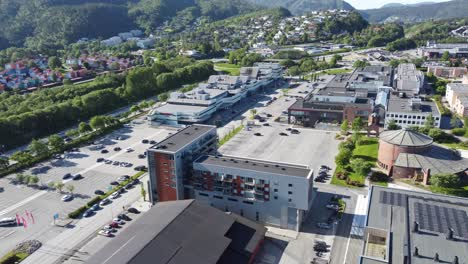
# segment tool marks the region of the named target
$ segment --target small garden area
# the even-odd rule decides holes
[[[245,127],[242,125],[234,129],[227,134],[221,139],[219,140],[218,145],[221,146],[228,142],[228,141],[241,131]]]
[[[466,180],[462,179],[457,175],[451,174],[433,174],[430,179],[430,185],[424,185],[413,179],[402,179],[401,181],[419,188],[435,193],[463,197],[468,197],[468,183]]]
[[[376,138],[363,137],[357,139],[349,138],[339,145],[340,150],[335,160],[337,167],[333,176],[331,183],[337,185],[351,187],[363,187],[367,175],[376,162],[377,161],[378,143],[378,139]]]
[[[220,71],[227,72],[229,75],[234,76],[239,76],[240,74],[240,66],[235,64],[223,63],[218,63],[214,65],[215,69],[215,70]]]

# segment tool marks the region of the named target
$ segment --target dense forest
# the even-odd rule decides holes
[[[184,58],[178,58],[168,61],[162,61],[147,67],[140,67],[133,69],[125,75],[117,75],[113,74],[101,77],[90,83],[75,85],[67,85],[63,87],[41,90],[34,93],[23,95],[11,93],[0,93],[0,145],[4,145],[8,148],[29,142],[31,139],[49,135],[97,115],[105,113],[139,100],[178,88],[182,85],[205,80],[210,75],[214,73],[212,62],[197,62]]]
[[[104,38],[135,28],[140,28],[149,33],[157,27],[163,25],[165,21],[176,20],[181,20],[191,24],[197,17],[205,17],[211,20],[216,20],[251,11],[256,10],[254,6],[241,0],[89,0],[85,1],[77,0],[1,0],[0,5],[0,23],[2,27],[0,34],[0,50],[12,46],[24,46],[43,52],[62,48],[67,44],[75,41],[82,37],[95,38]],[[187,16],[192,19],[186,20]]]
[[[430,20],[440,20],[444,19],[465,17],[468,12],[468,0],[454,0],[449,2],[437,3],[431,3],[409,6],[388,6],[383,8],[368,10],[362,10],[361,12],[365,18],[369,20],[372,23],[378,23],[386,21],[418,22]]]

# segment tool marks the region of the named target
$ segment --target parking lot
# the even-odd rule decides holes
[[[250,131],[246,130],[242,131],[220,148],[220,154],[245,157],[304,165],[309,165],[313,170],[317,171],[321,165],[326,165],[334,169],[334,158],[337,154],[339,141],[335,139],[335,133],[326,131],[302,128],[296,128],[300,134],[294,134],[286,130],[290,125],[278,123],[267,120],[268,126],[260,126],[252,127]],[[281,137],[280,133],[286,134]],[[261,136],[254,136],[256,134]]]
[[[18,243],[24,240],[37,238],[41,241],[45,241],[58,235],[62,230],[53,225],[53,215],[58,213],[60,218],[65,218],[68,213],[83,205],[92,198],[96,196],[94,191],[99,190],[107,192],[111,182],[116,180],[123,175],[132,175],[136,173],[133,167],[147,164],[146,158],[139,158],[138,155],[143,153],[151,145],[142,143],[142,139],[160,141],[175,131],[170,129],[149,127],[142,119],[132,127],[125,127],[98,140],[97,144],[102,144],[109,152],[103,155],[100,150],[91,150],[90,146],[81,148],[77,151],[65,154],[63,159],[56,159],[44,162],[24,172],[25,175],[34,175],[39,177],[39,185],[46,185],[50,182],[63,182],[65,186],[62,194],[52,190],[39,190],[23,185],[13,184],[15,175],[0,179],[0,186],[5,189],[0,195],[0,218],[7,217],[13,217],[17,214],[26,220],[27,225],[15,227],[6,227],[0,228],[0,255],[4,254]],[[125,167],[97,162],[98,157],[114,161],[131,163],[132,166]],[[70,193],[66,185],[74,185],[73,200],[65,202],[60,199],[65,195]],[[82,178],[78,180],[69,179],[63,180],[63,176],[68,173],[73,175],[81,174]],[[121,151],[113,151],[117,147],[121,147]],[[127,199],[124,193],[120,199]],[[117,135],[123,138],[120,140],[116,140]],[[134,149],[127,153],[127,148]]]

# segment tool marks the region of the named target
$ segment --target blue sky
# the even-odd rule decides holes
[[[378,8],[386,4],[390,3],[394,3],[411,4],[422,2],[443,2],[448,0],[345,0],[349,3],[358,9],[365,9]]]

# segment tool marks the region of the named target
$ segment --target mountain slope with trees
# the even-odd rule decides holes
[[[295,15],[297,15],[312,11],[326,10],[331,9],[335,9],[352,10],[354,9],[350,4],[345,1],[341,0],[247,0],[255,4],[268,7],[268,8],[277,7],[284,7],[288,9]]]
[[[465,17],[468,12],[468,0],[455,0],[447,2],[430,4],[430,3],[415,5],[393,6],[376,9],[364,10],[360,11],[364,17],[372,23],[377,23],[389,21],[419,22],[430,20],[436,20]]]
[[[93,38],[106,38],[121,32],[127,31],[134,28],[140,28],[150,33],[157,27],[163,25],[166,21],[175,20],[180,18],[192,17],[187,23],[191,23],[200,17],[205,17],[210,20],[217,20],[259,9],[253,5],[243,0],[85,0],[1,0],[0,5],[0,23],[2,27],[0,34],[0,50],[12,46],[23,46],[45,52],[62,48],[67,44],[75,41],[82,37]]]

